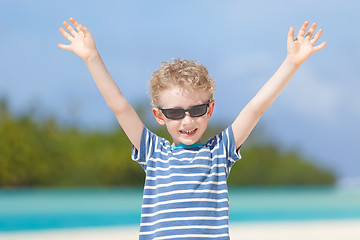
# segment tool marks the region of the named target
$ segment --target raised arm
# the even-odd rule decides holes
[[[290,27],[288,34],[287,45],[287,57],[279,68],[260,90],[256,95],[244,108],[232,124],[235,140],[236,148],[240,147],[249,135],[263,114],[272,104],[302,64],[314,53],[322,49],[328,43],[324,42],[317,46],[314,46],[322,34],[322,30],[320,30],[313,36],[316,26],[315,22],[312,25],[306,35],[305,34],[309,23],[306,21],[302,26],[297,35],[296,39],[294,39],[294,28]]]
[[[61,27],[60,31],[65,38],[70,41],[71,45],[58,44],[58,47],[63,49],[72,51],[82,58],[87,66],[98,88],[105,99],[107,104],[113,111],[119,123],[134,146],[139,150],[143,124],[139,117],[135,111],[125,98],[107,70],[96,48],[95,42],[89,30],[80,24],[74,19],[70,17],[70,21],[75,25],[75,30],[70,24],[65,21],[63,24],[70,33],[70,34]]]

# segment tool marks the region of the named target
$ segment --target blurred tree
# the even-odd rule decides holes
[[[5,187],[61,186],[134,186],[143,185],[145,176],[143,169],[130,158],[131,150],[131,145],[121,128],[108,132],[91,132],[81,131],[75,127],[61,127],[54,118],[42,119],[36,119],[29,113],[16,117],[10,113],[7,102],[3,98],[0,102],[0,186]],[[242,153],[245,157],[233,166],[228,182],[232,185],[294,185],[317,184],[333,184],[336,178],[330,173],[315,166],[295,152],[282,152],[276,146],[265,143],[258,143],[250,140],[250,145],[245,147]],[[222,128],[215,126],[209,126],[204,140],[218,133]],[[170,138],[165,127],[155,128],[154,132],[163,137]]]

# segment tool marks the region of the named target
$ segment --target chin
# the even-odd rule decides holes
[[[201,142],[200,141],[200,139],[182,139],[178,142],[180,142],[179,144],[191,145],[197,143]]]

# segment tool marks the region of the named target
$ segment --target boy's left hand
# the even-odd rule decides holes
[[[309,23],[307,20],[302,26],[297,35],[296,39],[294,39],[294,28],[291,26],[288,34],[287,45],[287,58],[296,65],[300,65],[306,61],[312,54],[324,48],[327,42],[323,41],[320,45],[314,46],[320,37],[323,31],[321,29],[315,34],[313,38],[312,37],[315,31],[316,23],[313,23],[310,28],[306,35],[305,34],[307,28]]]

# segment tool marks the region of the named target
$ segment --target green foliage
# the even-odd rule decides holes
[[[131,145],[123,131],[119,128],[111,133],[97,132],[84,132],[74,128],[59,126],[55,119],[48,119],[41,121],[37,120],[30,114],[14,118],[8,109],[6,101],[2,100],[0,104],[0,187],[57,186],[111,186],[124,185],[131,186],[143,184],[145,175],[144,171],[139,164],[131,160]],[[316,167],[305,161],[296,152],[283,153],[274,146],[266,145],[252,145],[243,149],[244,160],[240,160],[233,168],[229,178],[229,184],[236,185],[256,185],[291,184],[295,185],[312,184],[328,184],[334,182],[334,176],[327,172]],[[160,128],[156,133],[164,137],[169,137],[165,128]],[[213,135],[219,130],[215,127],[209,127],[208,132]]]
[[[245,145],[242,153],[245,157],[237,162],[232,168],[228,180],[229,185],[307,185],[316,184],[320,185],[331,184],[335,183],[335,178],[333,174],[317,167],[304,159],[297,152],[282,152],[274,146],[268,144],[266,145],[259,144],[246,147]]]

